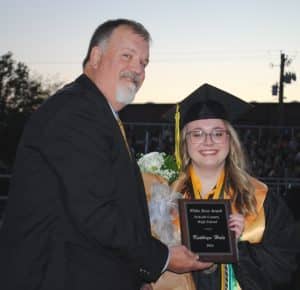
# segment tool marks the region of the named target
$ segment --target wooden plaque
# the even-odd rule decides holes
[[[237,244],[234,232],[229,230],[228,225],[228,219],[231,212],[230,200],[195,200],[179,199],[179,210],[181,230],[182,243],[186,246],[193,252],[198,254],[201,261],[206,261],[220,263],[230,263],[237,262],[238,254]]]

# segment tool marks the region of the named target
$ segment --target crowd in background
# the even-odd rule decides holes
[[[254,127],[236,126],[237,130],[241,137],[247,157],[248,157],[252,174],[258,177],[271,178],[300,178],[300,128],[282,128],[282,129],[270,127]],[[146,153],[154,151],[165,152],[171,154],[174,152],[174,140],[173,127],[165,124],[148,126],[136,124],[128,124],[126,126],[128,137],[132,150],[135,155],[141,153]]]
[[[257,176],[266,177],[300,178],[300,131],[288,129],[276,130],[266,129],[262,130],[252,129],[246,129],[240,128],[239,131],[241,135],[244,146],[251,164],[252,172]]]

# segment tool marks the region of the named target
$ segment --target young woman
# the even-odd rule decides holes
[[[269,191],[267,186],[248,174],[245,158],[239,138],[229,120],[236,119],[237,115],[248,109],[250,105],[237,98],[209,85],[204,85],[189,96],[180,106],[181,116],[178,125],[180,130],[180,155],[177,156],[181,169],[181,173],[177,181],[173,185],[173,190],[182,193],[187,199],[230,199],[232,208],[232,214],[229,219],[229,229],[235,232],[238,243],[239,260],[234,264],[215,264],[209,269],[193,273],[194,282],[197,290],[222,290],[226,289],[259,290],[271,290],[274,285],[288,282],[291,274],[295,267],[295,254],[297,246],[294,238],[293,219],[284,201],[280,199],[278,195]]]

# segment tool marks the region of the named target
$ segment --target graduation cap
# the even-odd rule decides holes
[[[226,120],[230,122],[236,121],[244,114],[252,108],[252,105],[227,92],[208,84],[204,84],[195,90],[176,106],[170,109],[163,117],[173,121],[177,108],[180,114],[180,130],[188,123],[195,120],[217,118]]]
[[[196,120],[216,118],[226,120],[230,122],[235,121],[252,108],[252,105],[227,92],[208,84],[204,84],[197,89],[188,96],[185,99],[175,106],[163,116],[169,120],[175,120],[175,155],[178,167],[181,168],[181,162],[179,156],[180,130],[188,123]]]

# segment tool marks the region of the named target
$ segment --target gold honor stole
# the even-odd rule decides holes
[[[257,208],[257,214],[252,214],[245,217],[245,225],[243,233],[239,240],[243,241],[247,241],[251,243],[258,243],[261,241],[265,228],[265,214],[263,206],[264,201],[268,190],[267,186],[256,179],[252,178],[251,177],[251,181],[255,188],[255,195],[257,203],[256,210]],[[226,170],[222,170],[217,182],[216,186],[203,198],[201,195],[201,188],[202,190],[201,182],[196,173],[192,165],[190,165],[189,172],[192,184],[195,199],[220,199],[220,197],[224,199],[230,199],[232,195],[231,189],[228,194],[224,191],[225,171]],[[229,265],[221,264],[221,290],[241,290],[239,285],[235,278],[231,279],[228,279],[228,275],[234,277],[233,268]],[[231,205],[233,213],[238,213],[233,203]]]

